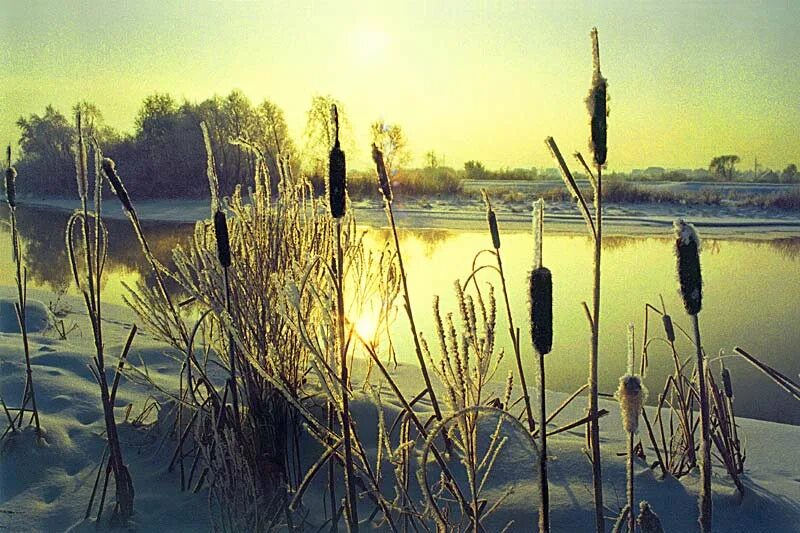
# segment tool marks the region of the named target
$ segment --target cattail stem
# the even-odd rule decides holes
[[[627,466],[627,499],[629,508],[633,509],[634,505],[634,474],[633,470],[634,444],[634,432],[628,433]],[[629,532],[632,533],[635,531],[635,515],[631,512],[629,515],[628,520]]]
[[[343,260],[341,219],[336,219],[336,251],[337,255],[336,270],[336,278],[338,333],[338,345],[340,356],[340,371],[342,402],[342,408],[341,417],[345,458],[344,478],[346,493],[346,517],[349,531],[358,533],[359,528],[353,464],[351,425],[349,407],[349,394],[348,387],[349,381],[345,340],[344,292],[343,281]]]
[[[712,503],[711,480],[711,452],[710,429],[710,419],[704,360],[699,325],[698,315],[693,313],[692,317],[697,359],[697,367],[699,382],[699,388],[701,419],[701,456],[700,460],[701,474],[701,490],[699,498],[699,509],[700,515],[698,521],[700,525],[701,533],[712,533]]]
[[[539,529],[540,533],[547,533],[550,529],[549,504],[549,490],[547,466],[547,435],[546,422],[547,418],[546,407],[545,366],[545,355],[537,353],[539,360],[540,396],[540,422],[539,433],[540,455],[540,490],[541,494],[539,514]]]
[[[397,259],[400,272],[403,290],[404,305],[409,322],[417,358],[420,368],[431,402],[437,421],[441,421],[443,419],[440,407],[435,394],[425,360],[423,356],[418,334],[412,310],[412,307],[407,282],[407,278],[400,246],[399,239],[391,202],[386,202],[386,211],[392,231]],[[449,449],[449,439],[443,433],[446,445]]]
[[[593,286],[592,309],[592,334],[589,367],[589,382],[590,386],[589,413],[592,417],[589,423],[589,439],[592,455],[593,485],[596,525],[596,533],[604,533],[605,527],[602,486],[602,474],[601,463],[598,409],[598,359],[599,337],[601,281],[602,220],[602,170],[600,165],[597,165],[597,189],[594,196],[595,222],[593,269]]]

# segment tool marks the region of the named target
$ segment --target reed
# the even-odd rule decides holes
[[[8,410],[4,404],[4,409],[9,420],[9,425],[3,436],[22,427],[27,407],[30,402],[31,408],[31,416],[29,423],[34,423],[38,437],[43,438],[44,434],[41,428],[36,398],[32,368],[26,316],[27,304],[27,269],[23,264],[18,226],[16,214],[16,184],[17,172],[11,163],[11,146],[9,145],[6,152],[5,188],[7,201],[9,208],[9,222],[11,231],[12,251],[12,258],[15,270],[15,283],[17,291],[17,300],[14,304],[14,308],[23,346],[26,374],[25,386],[16,417],[12,419]]]
[[[543,266],[543,221],[544,203],[541,199],[534,204],[533,218],[534,238],[534,267],[529,277],[531,339],[539,362],[539,416],[540,420],[539,435],[540,500],[539,517],[539,532],[544,533],[550,531],[547,443],[547,428],[545,355],[551,352],[553,335],[553,311],[552,276],[550,270]]]
[[[587,107],[590,115],[591,133],[590,148],[593,152],[594,174],[580,154],[576,156],[587,171],[593,191],[593,214],[589,209],[583,193],[579,188],[553,137],[546,137],[545,143],[557,163],[566,187],[577,204],[578,209],[587,224],[588,232],[593,241],[593,284],[591,309],[584,301],[583,305],[590,326],[591,334],[589,360],[589,411],[587,429],[587,439],[591,453],[595,518],[595,528],[598,533],[605,531],[600,443],[598,396],[598,367],[600,320],[602,238],[602,204],[603,194],[602,169],[607,159],[607,97],[606,82],[600,71],[599,43],[597,29],[593,28],[590,34],[594,67],[591,87],[587,102]]]
[[[331,216],[336,220],[336,258],[334,262],[337,319],[337,342],[340,358],[341,397],[342,401],[341,418],[345,458],[345,482],[346,517],[348,528],[352,533],[359,530],[353,459],[353,449],[349,403],[349,381],[345,325],[344,292],[344,266],[342,242],[342,221],[346,208],[346,166],[345,153],[340,149],[338,112],[335,103],[331,108],[331,119],[334,125],[335,142],[330,152],[329,163],[329,196]]]
[[[492,207],[488,194],[483,190],[482,192],[487,211],[487,221],[492,242],[493,254],[496,259],[498,273],[500,277],[510,336],[515,357],[518,377],[520,382],[525,409],[526,419],[529,430],[533,435],[535,429],[535,423],[526,378],[522,361],[520,336],[519,329],[515,327],[512,315],[506,280],[500,248],[501,243],[499,229],[495,212]]]
[[[408,285],[408,281],[402,255],[393,209],[393,198],[391,186],[383,160],[383,155],[376,145],[373,145],[373,158],[376,164],[376,170],[388,220],[392,232],[396,257],[402,283],[405,312],[409,322],[416,355],[427,391],[437,420],[441,422],[443,418],[440,406],[433,387],[420,342],[420,338],[414,318]]]
[[[711,429],[705,366],[705,357],[701,342],[698,315],[702,307],[702,277],[699,257],[700,247],[700,240],[693,226],[679,219],[674,222],[675,237],[675,252],[677,260],[677,270],[681,294],[686,312],[690,315],[693,326],[700,404],[701,448],[700,446],[701,490],[699,496],[699,521],[701,532],[710,533],[712,528],[711,458]]]

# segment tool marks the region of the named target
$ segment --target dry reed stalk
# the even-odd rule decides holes
[[[685,223],[682,219],[677,219],[674,224],[676,238],[675,245],[675,252],[677,259],[677,269],[681,293],[685,309],[692,319],[695,345],[701,418],[701,482],[702,486],[699,496],[699,525],[702,533],[710,533],[712,529],[711,454],[711,439],[710,412],[708,402],[708,390],[706,382],[705,359],[702,347],[698,316],[702,306],[702,280],[699,256],[700,248],[700,240],[693,226]]]
[[[334,126],[335,142],[330,152],[329,163],[329,196],[331,215],[336,221],[336,251],[335,268],[336,280],[335,284],[337,301],[337,345],[340,357],[341,402],[342,400],[341,419],[345,457],[345,465],[344,474],[346,510],[345,515],[349,531],[356,533],[359,529],[353,460],[353,447],[349,406],[349,381],[345,327],[343,259],[341,218],[344,216],[346,208],[346,168],[345,153],[340,149],[338,112],[335,103],[331,108],[331,116]]]

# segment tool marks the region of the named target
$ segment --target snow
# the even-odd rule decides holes
[[[5,440],[0,456],[0,527],[12,531],[95,531],[95,522],[82,520],[105,444],[98,388],[87,367],[93,350],[88,322],[78,310],[67,317],[81,328],[63,341],[51,330],[39,328],[30,337],[37,398],[46,432],[42,440],[29,428]],[[800,463],[797,451],[800,427],[740,418],[740,431],[747,448],[744,481],[747,491],[742,499],[720,465],[714,467],[714,529],[721,532],[800,531]],[[209,531],[208,493],[180,492],[180,474],[166,471],[176,442],[168,437],[161,447],[164,424],[146,425],[132,422],[153,391],[123,378],[119,391],[117,413],[124,452],[136,489],[134,525],[137,531]],[[591,531],[593,520],[591,469],[586,457],[583,427],[552,436],[548,441],[552,531]],[[512,531],[535,530],[538,496],[535,445],[518,430],[508,424],[509,440],[495,466],[484,494],[491,501],[505,490],[514,490],[490,522],[493,531],[513,519]],[[668,532],[696,531],[698,472],[679,479],[659,479],[659,471],[647,467],[656,457],[646,444],[647,462],[637,458],[634,466],[636,501],[647,500]],[[625,461],[626,439],[617,402],[602,398],[600,407],[610,410],[601,422],[605,502],[612,517],[625,505]],[[15,404],[22,393],[25,372],[20,334],[3,330],[0,334],[0,392],[7,403]],[[130,361],[146,366],[163,387],[177,387],[177,361],[165,355],[166,349],[142,332],[134,340]],[[115,361],[134,318],[128,309],[108,304],[104,309],[104,336],[109,359]],[[370,456],[376,453],[377,407],[371,395],[357,393],[351,404],[358,429]],[[393,373],[409,398],[418,392],[420,377],[414,365],[400,365]],[[311,518],[321,516],[324,480],[317,480],[304,500]],[[551,429],[582,417],[585,411],[585,397],[570,404],[553,422]],[[400,408],[386,392],[381,398],[386,420],[392,420]],[[12,287],[1,287],[3,317],[15,293]],[[319,449],[304,441],[304,465],[309,465]],[[30,302],[53,300],[53,295],[31,289]],[[548,392],[548,405],[556,406],[568,396],[564,393]],[[479,435],[488,436],[494,426],[490,412]],[[69,296],[72,309],[82,310],[80,300]],[[430,405],[423,401],[418,408],[430,414]],[[124,414],[129,403],[134,405],[126,422]],[[652,418],[654,407],[645,407]],[[503,383],[492,383],[500,391]]]

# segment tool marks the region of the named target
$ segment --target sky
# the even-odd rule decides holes
[[[467,160],[481,160],[488,168],[554,167],[543,139],[552,134],[564,152],[587,151],[589,128],[585,102],[591,78],[590,28],[599,28],[602,70],[609,83],[609,169],[622,171],[656,165],[671,168],[704,168],[715,154],[739,154],[742,168],[751,168],[756,156],[760,165],[780,170],[792,162],[800,164],[800,1],[743,2],[497,1],[310,2],[98,1],[46,2],[1,0],[0,15],[0,142],[14,144],[19,135],[15,122],[52,104],[66,115],[79,99],[96,103],[109,125],[130,133],[143,98],[157,91],[195,102],[239,88],[256,104],[267,98],[283,109],[293,138],[300,141],[313,95],[332,95],[343,103],[359,148],[350,158],[352,167],[369,167],[369,124],[379,119],[401,126],[407,136],[413,164],[421,165],[425,152],[434,151],[449,165],[460,169]]]

